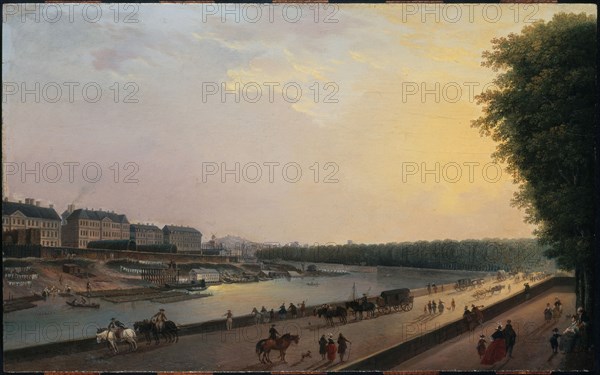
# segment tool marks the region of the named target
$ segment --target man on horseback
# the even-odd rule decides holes
[[[269,339],[274,340],[276,340],[280,335],[278,331],[276,330],[275,325],[276,324],[272,324],[270,329],[269,330]]]
[[[165,314],[165,310],[161,308],[158,313],[155,314],[151,319],[151,321],[154,325],[157,331],[158,332],[162,332],[162,331],[164,327],[164,323],[168,320]]]
[[[126,327],[123,323],[117,320],[113,317],[110,322],[107,328],[108,330],[109,331],[114,333],[116,337],[116,338],[120,339],[122,333]]]

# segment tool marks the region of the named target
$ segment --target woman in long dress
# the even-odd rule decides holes
[[[506,347],[504,335],[502,331],[502,326],[498,325],[497,329],[491,337],[493,341],[491,343],[486,350],[484,355],[480,363],[486,365],[491,365],[503,359],[506,355]]]
[[[333,339],[331,337],[328,341],[327,348],[327,359],[331,362],[333,362],[335,360],[337,349],[336,345]]]

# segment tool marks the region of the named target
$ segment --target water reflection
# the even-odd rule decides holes
[[[382,290],[401,288],[422,288],[429,282],[440,284],[453,282],[462,277],[483,277],[488,274],[481,272],[438,270],[429,270],[406,268],[387,268],[376,272],[370,267],[352,269],[350,273],[344,275],[318,278],[319,286],[307,285],[313,278],[279,279],[257,283],[211,285],[207,291],[214,296],[167,304],[144,301],[136,301],[117,304],[98,299],[91,299],[101,304],[100,309],[88,309],[74,308],[66,305],[65,298],[52,297],[45,301],[39,302],[36,308],[4,314],[4,347],[8,349],[45,343],[94,336],[97,327],[106,327],[111,318],[115,317],[131,327],[135,321],[149,318],[161,308],[165,309],[168,318],[180,324],[187,324],[221,318],[229,308],[237,316],[249,314],[254,306],[260,310],[263,305],[268,309],[277,309],[283,302],[287,306],[291,303],[297,304],[303,301],[308,305],[315,305],[328,302],[348,300],[352,294],[352,288],[355,283],[357,294],[378,295]]]

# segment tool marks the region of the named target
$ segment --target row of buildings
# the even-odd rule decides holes
[[[102,210],[76,209],[74,205],[69,205],[67,210],[60,217],[52,205],[43,208],[38,201],[28,197],[25,201],[10,202],[6,197],[2,203],[2,221],[3,239],[7,240],[9,236],[13,243],[28,240],[47,247],[65,247],[86,248],[89,242],[103,240],[133,240],[138,245],[155,245],[168,244],[177,246],[177,252],[199,252],[207,248],[202,243],[202,233],[195,228],[182,226],[166,225],[161,229],[155,225],[147,224],[131,224],[125,215]],[[33,236],[18,235],[25,229],[36,234]]]

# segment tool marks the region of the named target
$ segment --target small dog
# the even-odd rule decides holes
[[[301,354],[301,361],[302,361],[306,358],[312,358],[310,349],[309,351],[306,352]]]

